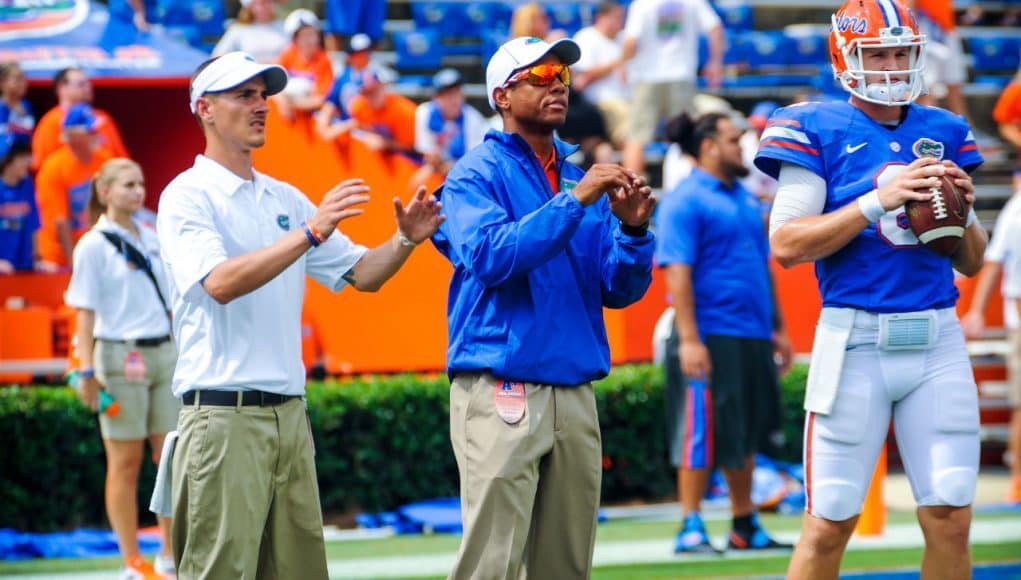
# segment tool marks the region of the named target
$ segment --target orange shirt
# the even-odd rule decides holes
[[[554,194],[559,193],[559,178],[556,160],[556,151],[554,150],[551,155],[549,160],[545,164],[536,152],[536,156],[540,164],[543,168],[545,175]]]
[[[943,30],[947,32],[955,30],[955,18],[952,0],[916,0],[916,10],[925,15],[930,20],[934,22]]]
[[[319,49],[311,60],[306,59],[292,42],[278,57],[278,64],[287,70],[289,77],[303,77],[308,79],[315,88],[315,95],[324,97],[328,95],[332,86],[334,78],[332,65],[325,51]]]
[[[403,96],[392,93],[386,93],[383,106],[378,109],[373,109],[365,96],[360,94],[353,98],[350,105],[350,114],[356,121],[360,128],[372,131],[391,138],[400,146],[410,150],[414,148],[415,140],[415,118],[417,107],[415,102]]]
[[[66,111],[57,105],[42,116],[35,129],[32,141],[33,163],[33,169],[38,170],[42,165],[45,158],[62,146],[62,124]],[[94,109],[97,119],[97,129],[100,136],[102,145],[112,152],[114,157],[130,157],[114,119],[107,113],[99,109]]]
[[[1001,125],[1013,123],[1021,125],[1021,77],[1011,82],[1005,89],[999,98],[995,106],[993,113],[993,118],[996,123]]]
[[[91,227],[87,212],[93,177],[103,163],[115,155],[103,146],[96,150],[89,162],[83,164],[65,144],[48,156],[36,177],[36,192],[41,224],[38,234],[38,250],[42,259],[62,266],[69,266],[69,259],[64,254],[57,235],[55,220],[67,220],[70,224],[74,243]]]

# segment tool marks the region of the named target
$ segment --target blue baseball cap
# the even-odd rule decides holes
[[[31,139],[27,134],[8,132],[0,135],[0,167],[6,166],[15,153],[31,153]]]
[[[98,120],[92,107],[85,103],[79,103],[70,107],[65,115],[62,125],[62,129],[66,130],[68,129],[83,128],[88,131],[95,131],[98,124]]]

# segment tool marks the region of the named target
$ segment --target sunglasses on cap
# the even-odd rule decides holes
[[[522,70],[514,74],[504,83],[504,87],[508,87],[521,81],[525,81],[534,86],[549,86],[557,77],[566,86],[570,86],[570,70],[568,65],[560,64],[538,64]]]

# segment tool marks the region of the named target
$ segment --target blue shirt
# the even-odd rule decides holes
[[[33,251],[33,235],[41,227],[37,209],[33,181],[31,177],[27,177],[18,184],[11,186],[0,180],[0,259],[10,261],[15,269],[21,271],[30,271],[34,268]]]
[[[878,123],[848,102],[801,103],[775,111],[762,135],[755,163],[764,173],[777,177],[781,163],[792,163],[809,169],[824,179],[828,185],[823,213],[837,210],[886,183],[918,157],[927,156],[951,160],[966,171],[973,171],[983,162],[972,132],[963,118],[942,109],[911,104],[899,126],[889,126]],[[888,212],[835,253],[815,263],[824,306],[854,308],[879,313],[908,312],[954,306],[958,296],[950,260],[925,248],[911,231],[903,206]]]
[[[25,112],[22,114],[12,108],[4,101],[0,100],[0,136],[4,136],[9,133],[25,135],[31,137],[35,127],[36,121],[31,105],[27,99],[22,99],[21,104]]]
[[[481,145],[471,150],[454,165],[442,189],[445,219],[432,241],[454,267],[448,298],[448,373],[488,371],[500,379],[555,385],[579,385],[608,375],[610,363],[609,347],[601,308],[622,308],[640,299],[650,285],[654,239],[651,233],[635,238],[622,233],[605,197],[584,208],[569,191],[583,178],[583,171],[564,159],[577,149],[555,140],[560,193],[554,194],[534,152],[520,136],[491,130]]]
[[[761,339],[771,339],[773,312],[772,289],[768,267],[768,243],[758,199],[737,181],[730,187],[706,172],[696,168],[661,202],[656,215],[656,261],[658,265],[682,264],[691,267],[696,324],[702,337],[713,335]]]

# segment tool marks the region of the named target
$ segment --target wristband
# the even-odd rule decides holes
[[[78,374],[80,379],[91,379],[95,377],[95,372],[93,368],[87,368],[83,369],[80,369]]]
[[[858,205],[859,209],[866,219],[871,223],[877,222],[886,212],[879,199],[878,191],[874,189],[868,193],[858,198]]]
[[[647,232],[649,228],[649,222],[647,221],[639,226],[632,226],[620,221],[620,228],[623,233],[631,237],[643,237]]]
[[[975,211],[973,205],[969,210],[968,215],[966,219],[966,227],[969,227],[978,220],[977,215]]]
[[[418,244],[409,238],[398,228],[397,237],[398,235],[398,240],[401,246],[413,248],[417,246]]]
[[[326,242],[328,238],[322,234],[322,233],[314,224],[309,222],[305,222],[308,229],[318,242],[317,246],[318,245]]]
[[[302,228],[304,233],[311,247],[319,247],[320,243],[315,235],[314,235],[307,222],[302,222]]]

